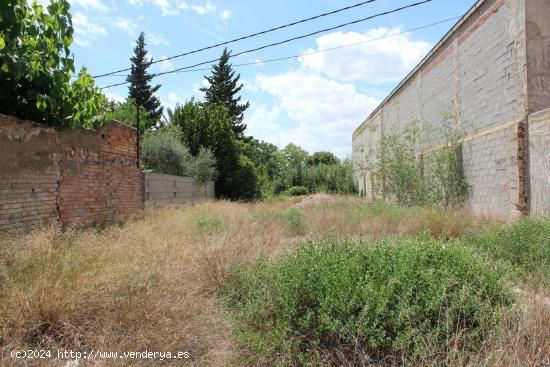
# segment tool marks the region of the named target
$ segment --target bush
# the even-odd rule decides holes
[[[194,228],[196,232],[202,235],[210,233],[216,233],[221,231],[227,226],[227,222],[221,217],[217,215],[207,214],[201,214],[196,217],[195,224]]]
[[[364,243],[357,246],[347,242],[327,241],[320,244],[309,243],[302,246],[294,253],[283,257],[273,263],[262,262],[236,268],[224,292],[224,300],[234,316],[236,340],[246,346],[251,362],[262,360],[267,366],[278,361],[282,365],[317,365],[322,358],[329,356],[340,356],[336,364],[367,359],[373,364],[380,361],[411,364],[427,358],[435,365],[444,365],[453,351],[471,351],[479,347],[498,327],[502,311],[513,303],[513,299],[503,268],[490,266],[483,257],[457,243],[446,249],[426,236],[415,239],[399,239],[394,242]]]
[[[214,180],[217,176],[218,172],[216,168],[216,160],[211,150],[207,148],[201,147],[196,157],[189,162],[188,167],[189,175],[199,181],[204,182]]]
[[[145,168],[155,172],[173,175],[192,177],[199,181],[204,182],[215,179],[217,174],[216,165],[216,161],[213,154],[209,149],[201,147],[196,157],[191,155],[180,139],[179,131],[175,126],[169,125],[158,130],[146,133],[142,146],[143,163]]]
[[[306,187],[302,186],[292,186],[285,191],[285,194],[291,196],[299,196],[306,195],[308,194],[308,190]]]
[[[547,219],[525,219],[505,227],[496,227],[483,233],[467,237],[463,241],[473,248],[486,251],[489,255],[495,259],[509,262],[515,269],[516,273],[522,281],[526,281],[532,285],[537,286],[546,287],[550,286],[550,221]]]
[[[183,145],[173,128],[164,128],[147,134],[146,134],[143,140],[142,149],[143,163],[145,168],[160,173],[181,176],[185,176],[189,174],[188,165],[192,158],[187,148]]]
[[[454,116],[445,116],[446,120],[443,125],[433,128],[426,123],[415,123],[407,127],[404,132],[397,132],[388,134],[382,137],[379,151],[371,155],[376,156],[376,161],[369,169],[384,196],[396,201],[401,205],[413,206],[418,205],[437,205],[448,207],[460,203],[469,184],[463,177],[461,157],[461,140],[463,135]]]
[[[304,172],[303,179],[303,183],[307,188],[309,192],[324,192],[342,194],[350,194],[355,193],[355,188],[353,178],[353,170],[351,162],[348,158],[343,161],[328,165],[330,164],[319,163],[315,165],[307,167]]]
[[[303,212],[298,209],[294,208],[290,208],[283,211],[279,216],[280,219],[285,227],[287,234],[293,236],[303,235],[306,233],[307,227],[304,221],[304,217]]]

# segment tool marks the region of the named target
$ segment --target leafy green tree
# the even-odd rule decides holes
[[[282,150],[284,157],[285,162],[284,173],[284,179],[285,177],[287,187],[296,186],[301,186],[303,183],[303,178],[306,165],[309,154],[304,150],[300,147],[294,144],[290,143]]]
[[[142,147],[143,164],[145,169],[160,173],[181,176],[186,176],[190,173],[188,167],[192,157],[189,151],[181,141],[178,135],[179,131],[173,128],[164,128],[157,131],[148,131],[144,136]]]
[[[187,176],[192,177],[199,181],[204,182],[212,180],[217,176],[216,163],[214,155],[208,148],[200,147],[198,154],[196,156],[192,156],[187,148],[181,141],[181,132],[177,126],[169,125],[154,131],[147,131],[145,134],[142,148],[144,167],[154,172],[182,176]]]
[[[331,165],[339,163],[339,160],[333,153],[324,151],[319,151],[310,156],[307,161],[308,165],[313,165],[324,164]]]
[[[134,100],[128,99],[123,102],[119,102],[107,99],[103,107],[104,113],[108,120],[116,120],[130,126],[136,127],[136,104]],[[140,106],[140,131],[145,131],[147,126],[153,126],[156,124],[149,117],[147,112],[143,106]]]
[[[130,74],[128,76],[127,81],[130,82],[128,98],[136,101],[139,105],[144,107],[148,114],[149,119],[144,120],[149,123],[152,121],[156,123],[161,118],[163,110],[160,100],[154,95],[159,89],[160,85],[151,86],[151,82],[154,76],[148,72],[151,61],[147,56],[145,37],[144,32],[141,32],[136,42],[136,46],[134,49],[134,55],[130,59],[132,63]],[[144,125],[147,130],[155,125]]]
[[[69,48],[73,40],[73,28],[69,11],[70,7],[68,0],[52,0],[46,10],[34,1],[31,5],[25,0],[3,0],[0,4],[0,113],[40,122],[57,128],[82,126],[99,128],[106,120],[100,113],[104,98],[85,68],[81,69],[73,83],[70,78],[75,74],[74,60]]]
[[[189,175],[199,181],[204,182],[214,180],[217,176],[216,160],[211,150],[205,147],[201,147],[198,154],[193,158],[188,166]]]
[[[258,197],[256,174],[254,164],[242,153],[243,147],[236,139],[232,128],[233,126],[231,118],[227,110],[221,105],[213,105],[192,100],[181,106],[177,106],[174,111],[172,124],[180,129],[182,141],[189,149],[192,155],[196,156],[202,147],[210,149],[216,159],[217,165],[216,195],[220,197],[249,200]]]
[[[268,197],[273,195],[277,192],[281,191],[285,188],[279,187],[279,180],[282,170],[284,159],[277,146],[267,142],[255,139],[252,137],[247,137],[242,140],[243,153],[254,163],[257,175],[257,183],[262,194],[262,197]]]
[[[205,76],[210,86],[201,88],[201,91],[205,92],[205,101],[209,104],[222,104],[228,111],[233,124],[233,131],[237,137],[241,137],[246,127],[243,121],[245,110],[250,106],[249,102],[241,104],[241,97],[237,95],[243,86],[242,82],[239,86],[240,74],[236,75],[229,60],[230,53],[225,48],[219,60],[217,65],[213,65],[211,76]]]

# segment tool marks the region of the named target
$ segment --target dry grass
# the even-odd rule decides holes
[[[56,227],[38,229],[29,234],[5,235],[0,238],[0,349],[2,366],[22,365],[9,357],[9,351],[16,347],[84,350],[97,349],[108,351],[189,351],[191,356],[185,365],[222,366],[234,359],[237,350],[227,321],[217,304],[216,293],[222,287],[232,265],[265,257],[269,258],[291,249],[303,240],[331,237],[355,238],[402,234],[414,234],[427,230],[435,236],[458,236],[478,230],[493,220],[487,219],[474,219],[465,213],[442,212],[429,209],[390,209],[367,203],[360,198],[344,197],[337,200],[311,200],[303,205],[297,205],[297,199],[268,203],[241,204],[224,201],[152,210],[142,218],[129,221],[125,225],[102,230],[70,231],[63,233]],[[480,365],[493,366],[516,366],[515,361],[541,361],[542,355],[550,350],[550,319],[548,309],[533,304],[517,319],[511,320],[508,331],[499,341],[500,352],[487,352]],[[182,365],[181,361],[102,360],[85,365]],[[47,365],[45,360],[36,361],[28,360],[26,365]],[[51,360],[49,365],[58,366],[60,361]]]

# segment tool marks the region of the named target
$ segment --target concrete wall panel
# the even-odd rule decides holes
[[[530,175],[530,211],[532,215],[541,215],[550,216],[550,119],[550,109],[548,109],[529,116],[529,155],[530,159],[529,163]]]
[[[151,207],[169,204],[179,204],[190,203],[202,200],[209,200],[214,199],[214,182],[201,183],[189,177],[183,177],[156,173],[146,172],[144,175],[144,199],[146,207]]]

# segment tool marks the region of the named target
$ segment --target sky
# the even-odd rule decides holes
[[[282,146],[292,142],[312,153],[319,150],[330,151],[341,157],[350,156],[352,132],[417,64],[458,20],[451,21],[409,33],[395,34],[463,15],[476,0],[434,0],[428,3],[356,24],[230,59],[233,64],[255,62],[259,64],[235,67],[244,85],[241,94],[243,101],[250,101],[251,107],[245,112],[246,134]],[[138,33],[144,30],[150,56],[155,60],[218,43],[361,2],[360,0],[166,0],[70,0],[75,34],[72,47],[77,69],[85,65],[92,76],[128,67]],[[379,0],[333,15],[229,45],[229,49],[235,53],[359,19],[414,3],[420,0]],[[154,80],[161,86],[157,94],[164,106],[172,108],[192,98],[201,100],[204,94],[198,90],[205,85],[205,77],[209,70],[163,75]],[[166,71],[218,58],[224,47],[218,47],[207,51],[152,65],[149,70],[154,73]],[[103,90],[108,97],[122,101],[128,94],[127,85]],[[96,79],[96,85],[103,86],[124,81],[124,76],[113,76]],[[361,42],[362,44],[309,55],[303,54]],[[259,63],[266,60],[295,55],[303,56],[277,62]]]

